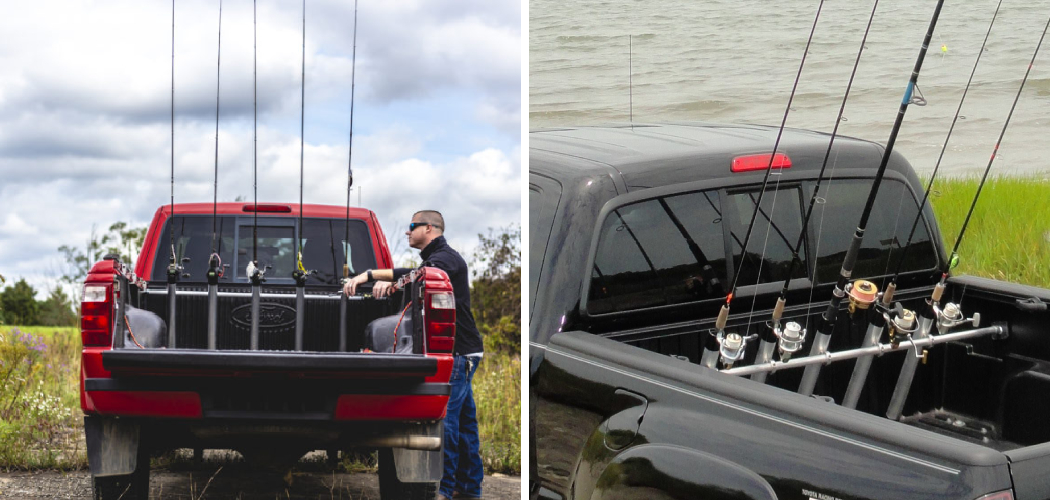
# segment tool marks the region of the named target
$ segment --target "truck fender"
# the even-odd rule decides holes
[[[92,416],[85,416],[84,421],[87,452],[90,470],[93,476],[100,477],[131,474],[135,472],[137,459],[141,438],[141,432],[140,425],[134,421],[112,417]]]
[[[627,499],[634,498],[679,500],[703,498],[718,499],[776,500],[777,496],[770,485],[758,474],[739,465],[709,454],[679,447],[662,445],[643,445],[629,449],[612,460],[599,477],[591,500]]]

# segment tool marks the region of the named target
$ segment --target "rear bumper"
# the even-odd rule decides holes
[[[444,417],[450,389],[449,384],[426,382],[408,379],[279,379],[260,377],[143,377],[91,378],[84,380],[85,394],[96,414],[166,418],[325,421],[403,420],[438,420]]]

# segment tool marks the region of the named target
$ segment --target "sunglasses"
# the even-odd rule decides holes
[[[424,222],[413,222],[409,224],[409,232],[415,231],[414,230],[418,227],[431,225],[431,224]]]

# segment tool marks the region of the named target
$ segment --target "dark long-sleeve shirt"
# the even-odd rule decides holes
[[[464,355],[482,353],[484,349],[482,339],[477,327],[471,310],[469,270],[465,261],[458,252],[449,246],[444,236],[439,236],[430,242],[421,252],[421,257],[424,265],[432,266],[442,270],[449,276],[454,293],[456,312],[456,326],[454,355]],[[399,268],[394,270],[395,279],[411,271],[411,269]]]

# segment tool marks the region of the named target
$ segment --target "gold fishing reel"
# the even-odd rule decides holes
[[[866,310],[878,299],[878,287],[873,283],[866,280],[858,280],[853,283],[848,292],[849,303],[848,310],[850,315],[854,314],[857,309]]]

